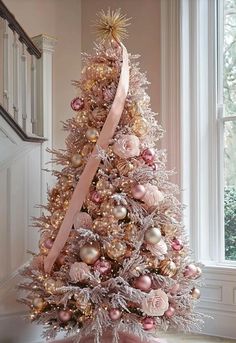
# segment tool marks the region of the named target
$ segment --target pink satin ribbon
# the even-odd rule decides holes
[[[87,163],[82,173],[71,198],[68,209],[53,245],[48,255],[44,260],[44,267],[45,273],[49,274],[56,260],[64,246],[67,240],[72,227],[75,214],[81,210],[84,201],[89,191],[90,186],[102,159],[97,156],[98,148],[107,149],[118,125],[123,111],[129,87],[129,73],[128,54],[125,46],[121,44],[123,51],[123,60],[120,77],[115,97],[108,115],[100,134],[95,147],[89,158]]]

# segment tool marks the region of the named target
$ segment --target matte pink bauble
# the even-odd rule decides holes
[[[50,238],[46,239],[46,241],[44,243],[45,248],[50,249],[52,248],[54,241],[52,238]]]
[[[168,310],[165,312],[165,316],[169,318],[171,318],[175,313],[175,308],[173,306],[169,306]]]
[[[92,201],[97,204],[101,203],[102,200],[100,194],[96,191],[94,191],[90,194],[92,195],[90,196]]]
[[[72,312],[69,310],[60,310],[58,316],[60,321],[64,322],[64,323],[69,321],[70,320],[72,316]]]
[[[173,250],[178,251],[182,250],[183,249],[183,245],[181,241],[180,240],[175,238],[175,240],[174,238],[171,245]]]
[[[188,278],[193,277],[197,274],[197,267],[193,264],[188,264],[190,265],[186,266],[184,273],[184,276]]]
[[[120,319],[122,314],[120,310],[116,308],[112,308],[114,309],[110,309],[109,314],[109,316],[112,321],[116,321],[116,320]]]
[[[154,149],[146,148],[148,149],[145,149],[142,153],[142,155],[141,155],[146,164],[151,165],[152,165],[155,157],[155,153]]]
[[[134,186],[131,191],[132,192],[132,196],[136,199],[141,199],[145,194],[146,190],[144,186],[140,184],[139,184],[135,186]]]
[[[151,317],[145,317],[142,321],[142,325],[144,330],[152,330],[155,325],[155,322],[153,318]]]
[[[81,110],[82,108],[83,110],[84,104],[83,98],[82,100],[80,97],[78,97],[74,98],[71,102],[71,106],[72,110],[77,111]]]
[[[151,278],[147,275],[142,275],[140,276],[136,279],[134,285],[136,286],[134,287],[143,291],[149,291],[151,287],[152,283],[152,282]]]
[[[170,290],[170,294],[173,295],[174,295],[179,291],[180,287],[180,286],[177,282]]]
[[[94,265],[94,269],[100,273],[100,274],[104,274],[108,273],[111,269],[111,263],[109,261],[105,260],[97,260]]]

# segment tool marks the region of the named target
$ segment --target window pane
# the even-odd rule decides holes
[[[224,112],[226,116],[236,115],[236,0],[224,0],[224,61],[223,65],[224,77]]]
[[[225,260],[236,260],[236,121],[226,121],[224,128],[224,174],[225,178],[224,191],[224,211],[225,233]]]

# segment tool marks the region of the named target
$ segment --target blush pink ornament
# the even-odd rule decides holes
[[[160,289],[156,289],[158,290],[151,290],[146,296],[142,303],[142,309],[145,314],[149,316],[162,316],[168,309],[169,308],[168,297],[166,293]]]
[[[165,313],[165,316],[168,318],[174,317],[173,316],[175,313],[175,308],[174,307],[170,305],[168,309]]]
[[[89,266],[86,263],[82,262],[76,262],[72,264],[70,268],[69,274],[71,281],[76,282],[81,282],[86,280],[89,279],[90,275],[91,275]]]
[[[94,265],[94,269],[100,273],[101,274],[106,274],[106,273],[110,272],[111,268],[111,263],[109,261],[105,260],[97,260]]]
[[[155,324],[155,322],[153,318],[151,317],[145,317],[142,321],[142,325],[144,330],[149,331],[147,330],[152,330],[154,328]]]
[[[69,321],[70,320],[72,316],[72,312],[70,310],[66,309],[67,310],[63,310],[59,311],[58,316],[58,317],[60,321],[65,323]]]
[[[54,243],[54,240],[51,238],[47,238],[49,239],[46,239],[44,243],[44,247],[48,249],[51,249]]]
[[[82,108],[83,110],[84,104],[83,98],[82,100],[80,97],[78,97],[74,98],[71,102],[71,106],[72,110],[77,111],[81,110]]]
[[[97,204],[101,203],[102,199],[100,195],[97,191],[93,191],[90,196],[91,200],[95,203]]]
[[[139,200],[142,199],[145,194],[146,190],[144,186],[140,184],[138,184],[134,186],[131,191],[132,195],[134,198]]]
[[[92,227],[93,223],[93,221],[91,217],[88,213],[84,212],[77,212],[74,218],[74,225],[75,229],[83,228],[88,229],[90,229]]]
[[[121,311],[119,309],[115,308],[111,309],[109,311],[109,316],[112,321],[115,321],[120,319],[122,315]]]
[[[179,251],[183,249],[183,245],[181,241],[178,239],[174,238],[171,245],[173,250],[178,251]]]
[[[127,159],[132,157],[139,156],[140,152],[140,142],[138,137],[134,135],[123,135],[114,143],[113,148],[113,152],[118,156],[122,158]]]
[[[162,192],[159,191],[158,187],[149,183],[148,183],[143,186],[145,187],[146,191],[143,197],[142,196],[142,200],[148,207],[157,206],[158,206],[161,201],[163,201],[164,197],[162,193]]]
[[[146,292],[150,290],[151,288],[152,282],[151,278],[147,275],[142,275],[138,277],[134,282],[135,289],[136,288]]]
[[[148,148],[144,150],[141,155],[146,164],[151,165],[153,164],[155,157],[155,153],[154,149]]]
[[[197,267],[193,264],[188,264],[190,265],[186,266],[184,273],[184,276],[187,278],[195,277],[197,274]]]

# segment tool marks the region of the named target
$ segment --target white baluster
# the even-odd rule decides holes
[[[27,60],[25,52],[25,48],[24,44],[22,44],[21,59],[21,63],[20,67],[21,71],[21,93],[22,121],[22,127],[25,132],[27,131],[26,125],[27,117],[27,98],[26,100],[27,94]]]
[[[16,122],[18,122],[19,102],[19,53],[18,40],[15,32],[14,31],[13,44],[13,104],[14,118]]]
[[[3,40],[3,105],[6,110],[9,111],[9,80],[10,76],[9,67],[9,31],[8,24],[6,20],[4,20]]]
[[[31,114],[32,132],[33,134],[37,134],[37,119],[36,110],[37,106],[36,99],[37,101],[36,95],[37,97],[36,90],[37,92],[36,85],[36,58],[33,54],[31,57]]]

